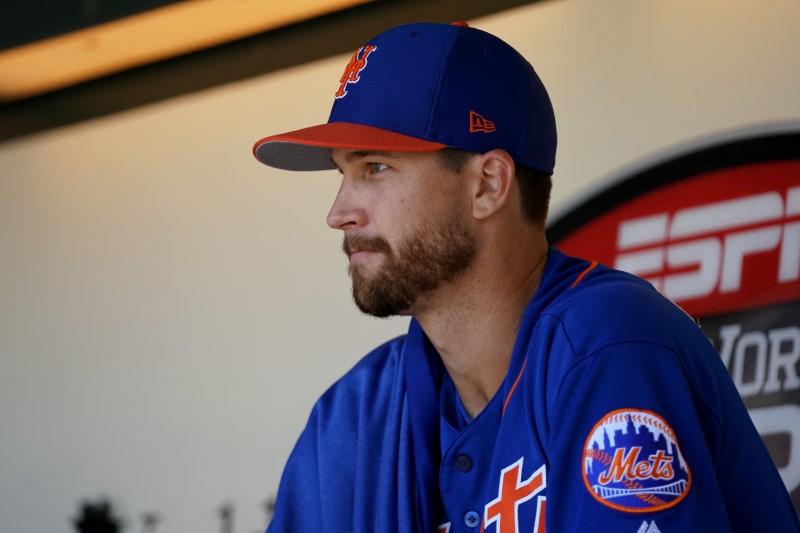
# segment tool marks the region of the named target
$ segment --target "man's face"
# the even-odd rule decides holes
[[[412,313],[431,294],[444,284],[452,281],[471,264],[476,251],[476,242],[469,223],[465,189],[459,178],[442,168],[437,153],[381,153],[334,150],[333,159],[343,174],[343,182],[328,218],[329,226],[344,230],[343,249],[350,261],[349,265],[354,301],[363,312],[378,317]]]

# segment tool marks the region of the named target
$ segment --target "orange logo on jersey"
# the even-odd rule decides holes
[[[358,49],[353,55],[347,65],[343,74],[340,79],[340,86],[336,93],[337,100],[347,95],[347,85],[357,83],[360,79],[360,73],[367,65],[368,56],[378,48],[376,46],[368,45]]]
[[[470,111],[470,132],[479,132],[488,133],[496,131],[495,125],[492,121],[487,119],[481,115],[473,111]]]
[[[635,513],[648,513],[673,507],[685,498],[691,485],[691,474],[687,464],[681,453],[675,433],[659,414],[640,409],[619,409],[609,413],[596,424],[586,441],[582,461],[584,482],[587,489],[598,502],[617,510]]]
[[[522,474],[524,456],[501,471],[497,498],[485,505],[483,522],[481,532],[493,524],[497,533],[515,533],[520,531],[518,514],[520,505],[538,495],[537,499],[536,516],[533,531],[537,533],[545,533],[545,516],[546,496],[539,494],[546,489],[546,471],[543,465],[523,481]]]

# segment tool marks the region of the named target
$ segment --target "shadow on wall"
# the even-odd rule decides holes
[[[84,501],[81,505],[80,515],[72,521],[77,533],[121,533],[126,526],[126,519],[116,516],[112,503],[105,499],[101,499],[96,502]],[[224,503],[218,508],[219,528],[220,533],[233,533],[235,506],[231,503]],[[161,514],[154,511],[141,513],[141,533],[156,533],[159,524],[162,520]],[[265,528],[253,533],[262,533],[271,520],[274,512],[275,502],[274,496],[270,496],[263,504],[263,508],[266,514]]]

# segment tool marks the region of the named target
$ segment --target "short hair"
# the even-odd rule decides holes
[[[527,167],[516,166],[515,177],[520,190],[522,212],[525,219],[545,229],[552,187],[552,180],[550,174]],[[479,153],[457,148],[448,147],[437,151],[443,164],[450,172],[460,173],[468,161]]]

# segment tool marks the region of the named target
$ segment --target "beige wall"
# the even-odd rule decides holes
[[[249,533],[263,528],[262,502],[274,492],[284,462],[316,397],[376,343],[403,332],[408,320],[380,321],[361,317],[351,304],[338,235],[325,226],[325,215],[338,185],[336,173],[291,174],[262,167],[249,154],[254,141],[267,134],[324,121],[346,57],[335,58],[0,145],[0,531],[68,531],[80,499],[108,495],[128,520],[127,531],[140,531],[140,513],[157,510],[165,519],[157,531],[217,531],[217,508],[225,501],[236,505],[235,531]],[[698,140],[777,123],[800,124],[799,4],[793,1],[653,0],[552,0],[471,22],[506,39],[530,58],[549,88],[556,109],[560,136],[554,203],[556,213],[623,170]]]

